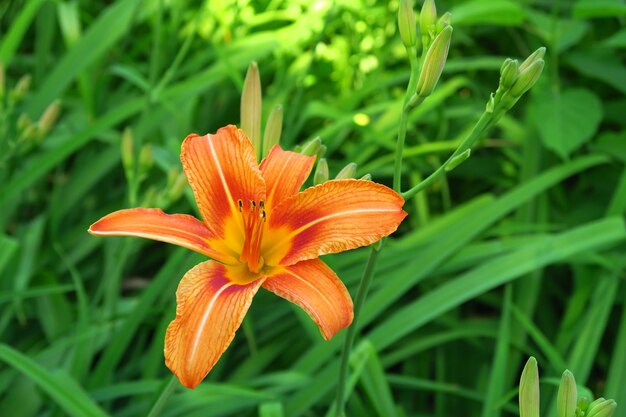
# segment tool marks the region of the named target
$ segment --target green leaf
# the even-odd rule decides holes
[[[626,68],[621,60],[613,52],[593,49],[592,50],[578,51],[566,56],[565,60],[580,73],[586,76],[602,81],[618,90],[626,95]]]
[[[573,6],[572,15],[577,18],[582,18],[607,17],[622,16],[626,15],[626,5],[623,1],[617,0],[580,0]]]
[[[609,47],[626,48],[626,29],[622,29],[614,34],[603,42],[603,44]]]
[[[491,25],[514,26],[518,26],[522,24],[525,18],[525,12],[521,5],[517,2],[506,0],[473,0],[468,2],[464,2],[451,10],[454,26],[464,26],[490,24]]]
[[[589,140],[595,134],[603,114],[601,103],[597,96],[588,90],[580,89],[564,90],[560,95],[542,94],[536,96],[535,109],[535,122],[539,131],[544,145],[555,152],[562,158],[566,159],[572,152],[576,150]]]
[[[67,414],[74,417],[106,417],[107,415],[96,403],[91,400],[83,389],[70,377],[66,374],[62,373],[53,373],[47,370],[27,356],[19,352],[8,345],[0,344],[0,360],[19,371],[32,380],[49,395],[51,399],[61,407]]]

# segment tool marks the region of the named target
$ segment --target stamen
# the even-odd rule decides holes
[[[243,201],[240,199],[238,199],[238,204],[240,213],[241,212],[243,212]]]
[[[256,274],[263,267],[264,261],[260,255],[260,249],[262,240],[264,225],[267,216],[265,208],[265,204],[263,200],[255,201],[250,199],[248,209],[244,209],[243,201],[239,198],[238,202],[239,208],[242,215],[242,219],[244,230],[244,241],[240,259],[241,263],[247,263],[250,271]],[[257,211],[258,206],[258,216],[251,214]]]

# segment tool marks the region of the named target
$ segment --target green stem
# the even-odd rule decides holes
[[[345,417],[345,388],[347,383],[350,353],[358,330],[358,320],[359,314],[363,306],[375,269],[378,257],[382,249],[375,243],[371,248],[365,269],[362,276],[354,303],[354,318],[352,324],[348,329],[344,341],[343,350],[341,358],[340,370],[336,400],[335,417]]]
[[[382,249],[383,240],[371,246],[369,257],[358,288],[354,306],[354,319],[345,336],[341,359],[339,379],[337,389],[335,413],[335,417],[345,417],[345,389],[347,382],[350,355],[358,329],[358,317],[365,301],[374,272],[379,254]],[[415,105],[422,101],[419,97],[415,102],[411,102],[416,91],[419,73],[419,63],[417,59],[417,48],[408,46],[407,51],[410,61],[411,73],[405,96],[402,105],[402,111],[399,123],[399,128],[395,156],[393,184],[393,188],[399,193],[401,189],[401,182],[402,160],[409,111]]]
[[[172,375],[170,379],[163,387],[160,392],[149,413],[148,412],[148,417],[156,417],[160,415],[170,397],[174,392],[178,385],[176,376]]]
[[[457,156],[471,147],[486,130],[492,125],[493,117],[493,113],[485,111],[480,118],[468,136],[463,141],[446,161],[446,162],[424,180],[416,185],[408,191],[401,193],[402,197],[406,200],[410,199],[418,193],[431,185],[435,181],[444,175],[445,175],[447,165]]]

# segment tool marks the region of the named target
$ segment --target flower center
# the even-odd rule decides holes
[[[254,273],[258,273],[264,264],[264,259],[260,255],[260,251],[264,227],[266,220],[266,214],[264,201],[260,200],[258,203],[252,199],[247,205],[240,199],[238,201],[239,210],[242,216],[243,224],[244,228],[245,240],[239,260],[243,263],[247,263],[249,270]]]

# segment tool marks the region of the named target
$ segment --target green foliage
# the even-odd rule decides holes
[[[39,416],[315,416],[333,412],[343,332],[326,343],[307,316],[261,290],[235,340],[207,379],[194,392],[180,387],[163,364],[163,335],[174,315],[177,280],[203,257],[165,244],[126,238],[98,239],[85,233],[90,224],[108,212],[136,205],[158,206],[169,212],[198,214],[177,159],[182,139],[191,132],[206,133],[238,120],[246,67],[258,61],[263,97],[261,131],[271,144],[279,131],[283,148],[298,148],[325,158],[317,176],[328,178],[350,166],[350,178],[371,174],[374,181],[392,185],[394,150],[410,65],[396,25],[400,0],[192,2],[121,0],[107,2],[30,0],[0,4],[0,364],[0,415]],[[544,2],[440,0],[436,11],[450,11],[454,28],[446,65],[432,93],[418,106],[409,108],[401,188],[407,191],[440,167],[472,129],[499,83],[499,70],[506,57],[521,61],[543,44],[547,47],[542,79],[455,163],[460,164],[405,203],[409,215],[395,236],[386,241],[359,321],[360,331],[350,361],[346,410],[349,416],[518,416],[516,393],[525,358],[533,354],[541,365],[541,416],[556,417],[558,380],[566,367],[576,376],[579,396],[614,398],[619,410],[626,402],[626,309],[624,302],[626,182],[626,90],[624,4],[618,0]],[[354,295],[369,252],[364,249],[325,257]],[[270,130],[262,130],[273,113]]]

